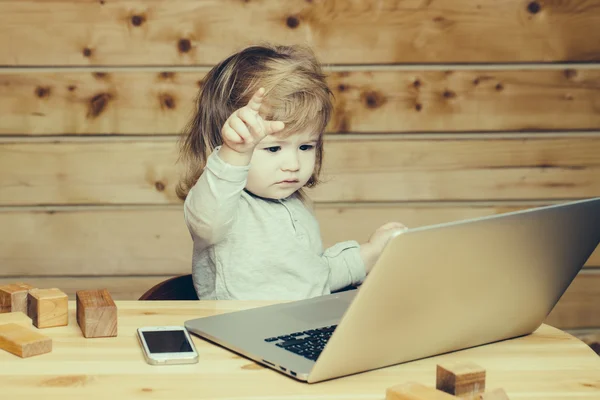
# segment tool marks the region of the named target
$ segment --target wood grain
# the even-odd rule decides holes
[[[387,388],[385,400],[458,400],[459,398],[432,387],[415,382],[408,382]]]
[[[37,287],[50,288],[55,287],[60,289],[67,294],[70,300],[76,301],[76,292],[79,290],[92,290],[102,288],[107,288],[110,292],[114,300],[136,300],[147,290],[156,284],[165,280],[173,275],[153,275],[151,276],[139,275],[137,276],[60,276],[56,277],[52,276],[31,276],[23,277],[23,280],[34,283]],[[14,277],[0,277],[0,284],[9,283],[14,281]],[[4,316],[9,314],[0,314]],[[31,326],[30,318],[29,322]]]
[[[358,132],[362,133],[557,130],[596,129],[600,126],[600,69],[587,66],[545,69],[501,69],[451,69],[438,71],[425,69],[403,70],[329,71],[328,83],[335,95],[335,113],[327,130],[332,133]],[[124,134],[129,135],[179,134],[190,118],[195,107],[195,99],[205,73],[199,70],[183,71],[152,71],[142,68],[120,71],[102,71],[72,72],[64,69],[53,72],[39,72],[35,70],[0,71],[0,135]]]
[[[326,143],[322,185],[309,191],[310,198],[318,202],[341,202],[453,200],[528,200],[596,197],[600,195],[600,137],[571,135],[558,138],[442,139],[395,139],[377,140],[359,139],[331,140]],[[175,140],[127,141],[98,140],[94,141],[0,143],[0,205],[92,204],[180,204],[174,192],[181,170],[176,164],[177,158]]]
[[[596,269],[584,269],[575,279],[546,320],[547,324],[563,329],[600,328],[600,295],[597,290],[600,283],[600,271]],[[86,289],[107,288],[114,300],[137,300],[146,290],[176,274],[168,275],[146,276],[69,276],[55,277],[51,276],[23,277],[38,287],[55,287],[59,288],[68,295],[70,300],[75,300],[76,291]],[[0,284],[12,283],[15,278],[0,277]],[[189,268],[184,273],[190,273]]]
[[[13,323],[24,327],[29,328],[33,327],[31,318],[28,317],[25,312],[17,311],[16,312],[12,312],[0,313],[0,325],[9,323]]]
[[[600,59],[600,46],[596,39],[600,34],[600,5],[594,0],[548,1],[506,1],[482,0],[475,4],[469,0],[454,0],[451,7],[446,7],[444,2],[412,0],[399,2],[395,1],[356,0],[349,2],[311,1],[296,0],[283,2],[277,0],[253,1],[170,0],[154,1],[129,0],[95,1],[56,0],[39,2],[34,0],[5,0],[0,3],[0,65],[212,65],[244,45],[268,40],[279,43],[306,43],[313,46],[324,62],[337,64],[429,62],[463,62],[588,61]]]
[[[336,97],[335,112],[329,128],[332,132],[406,132],[511,131],[587,129],[594,129],[600,126],[600,69],[480,70],[449,70],[443,71],[390,71],[336,72],[330,75],[328,82]]]
[[[204,76],[204,72],[175,73],[171,72],[146,72],[142,69],[115,73],[94,71],[84,72],[71,72],[64,70],[54,73],[46,73],[27,70],[21,73],[0,72],[0,117],[4,122],[0,130],[0,134],[114,134],[176,134],[182,130],[193,109],[194,100],[199,88],[199,83]]]
[[[142,203],[178,203],[174,190],[179,174],[175,166],[177,157],[175,141],[170,140],[156,142],[146,141],[134,142],[106,141],[82,143],[28,143],[0,144],[0,204],[55,204]],[[20,169],[15,169],[14,165],[19,165]]]
[[[566,329],[593,328],[600,328],[600,269],[595,268],[581,273],[572,283],[546,320],[548,324]]]
[[[182,208],[177,207],[140,208],[109,208],[38,211],[10,211],[0,212],[0,226],[8,226],[12,228],[0,230],[0,262],[2,275],[20,277],[19,281],[34,285],[25,276],[54,275],[173,275],[189,273],[191,267],[192,241],[183,220]],[[366,241],[375,229],[390,221],[400,221],[410,227],[422,226],[490,215],[532,207],[527,205],[503,206],[469,204],[447,205],[340,205],[317,204],[316,214],[320,224],[324,245],[328,247],[340,241],[349,240]],[[588,261],[587,266],[600,266],[600,249],[596,249]]]
[[[572,330],[568,332],[581,340],[589,346],[600,356],[600,329],[589,329],[585,330]]]
[[[600,392],[599,382],[600,366],[597,356],[588,346],[570,335],[546,325],[542,326],[532,335],[382,369],[314,385],[302,384],[256,364],[225,349],[193,336],[201,361],[196,364],[161,369],[146,364],[135,335],[137,327],[157,325],[180,325],[190,319],[269,304],[265,302],[240,302],[236,301],[216,302],[132,302],[117,302],[120,332],[117,338],[99,339],[92,342],[82,337],[74,317],[75,305],[70,303],[71,316],[69,325],[48,331],[55,338],[53,352],[43,357],[33,358],[24,363],[8,354],[0,353],[0,384],[6,396],[30,398],[41,397],[68,399],[143,399],[154,397],[161,399],[182,398],[207,399],[281,399],[368,400],[385,398],[385,389],[402,382],[415,381],[434,385],[436,363],[475,360],[487,369],[490,388],[503,387],[512,399],[544,399],[551,393],[554,400],[597,397]]]

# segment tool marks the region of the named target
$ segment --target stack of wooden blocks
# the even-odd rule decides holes
[[[411,382],[405,384],[397,385],[387,389],[386,396],[386,400],[455,400],[459,399],[468,400],[508,400],[508,396],[504,390],[500,388],[485,393],[485,386],[486,374],[485,369],[473,363],[455,363],[451,364],[437,365],[436,378],[436,388],[430,387],[419,383]]]
[[[16,283],[0,286],[0,348],[23,358],[51,352],[52,348],[52,339],[40,333],[32,327],[41,329],[68,325],[68,296],[58,288],[39,289],[24,283]],[[84,290],[76,292],[77,321],[84,337],[88,338],[117,336],[117,307],[106,289],[101,290]]]

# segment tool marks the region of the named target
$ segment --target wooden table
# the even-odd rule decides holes
[[[194,336],[200,356],[200,362],[194,365],[152,366],[146,364],[136,337],[136,328],[151,325],[181,325],[188,319],[269,304],[265,302],[201,301],[153,302],[119,301],[118,338],[84,339],[75,321],[75,302],[70,302],[69,326],[40,330],[53,338],[53,352],[23,360],[6,352],[0,352],[0,390],[4,399],[99,399],[106,400],[129,399],[337,399],[384,399],[386,387],[409,381],[435,386],[435,366],[440,362],[463,360],[475,362],[487,370],[487,389],[504,388],[512,399],[600,399],[600,358],[585,344],[572,336],[552,327],[545,325],[529,336],[311,385],[298,382]]]

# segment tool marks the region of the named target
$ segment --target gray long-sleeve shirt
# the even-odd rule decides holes
[[[359,245],[356,241],[341,242],[323,251],[319,227],[316,218],[300,199],[295,196],[280,200],[265,200],[244,191],[249,168],[230,165],[218,158],[218,148],[209,156],[206,167],[198,181],[190,191],[184,203],[185,220],[193,239],[193,264],[192,269],[195,288],[200,299],[301,299],[324,295],[349,285],[361,283],[365,276],[365,266],[360,256]]]

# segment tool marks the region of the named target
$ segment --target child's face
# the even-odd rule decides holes
[[[266,136],[256,147],[251,160],[246,189],[258,196],[271,199],[282,199],[291,195],[304,186],[312,175],[315,167],[317,139],[320,135],[309,129],[284,138],[277,134]]]

